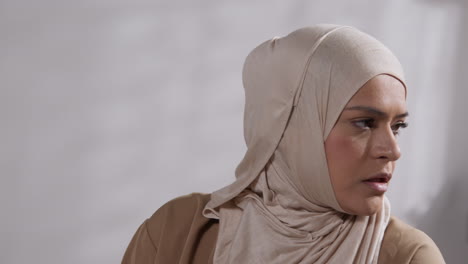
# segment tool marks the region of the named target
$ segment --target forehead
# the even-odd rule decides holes
[[[402,83],[397,79],[389,75],[378,75],[370,80],[356,92],[356,93],[350,100],[347,105],[347,107],[360,106],[371,106],[386,111],[394,110],[399,112],[402,111],[406,111],[406,90]]]

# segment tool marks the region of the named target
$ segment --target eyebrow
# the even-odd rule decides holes
[[[355,110],[368,112],[382,117],[388,117],[388,114],[382,111],[372,107],[364,106],[355,106],[351,107],[348,107],[343,110]],[[406,112],[395,116],[395,118],[401,118],[409,116],[409,114],[410,113]]]

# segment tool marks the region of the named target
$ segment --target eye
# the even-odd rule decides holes
[[[398,122],[392,126],[392,130],[394,134],[394,135],[398,135],[401,129],[406,128],[408,125],[408,123],[406,122],[399,121],[401,122]]]
[[[367,129],[374,128],[375,126],[375,120],[371,118],[366,118],[368,119],[362,119],[353,121],[352,124],[357,127],[363,129]]]

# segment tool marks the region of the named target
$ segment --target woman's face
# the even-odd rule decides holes
[[[408,115],[407,111],[404,86],[396,79],[388,75],[378,75],[366,83],[351,99],[345,107],[325,142],[325,149],[331,181],[337,199],[342,209],[351,214],[358,215],[371,215],[379,211],[382,205],[382,200],[395,167],[395,162],[401,155],[397,140],[397,135],[400,129],[406,127],[405,119]]]

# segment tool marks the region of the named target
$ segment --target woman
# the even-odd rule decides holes
[[[380,263],[445,263],[438,248],[427,235],[390,216],[390,204],[384,195],[400,154],[396,138],[400,129],[406,127],[406,88],[400,64],[391,52],[375,39],[351,27],[331,25],[319,25],[298,30],[285,37],[266,41],[251,52],[244,63],[243,77],[246,99],[244,122],[244,132],[248,150],[236,171],[237,181],[209,195],[193,194],[175,199],[162,207],[140,227],[131,242],[122,263]]]

